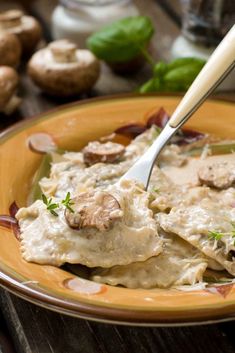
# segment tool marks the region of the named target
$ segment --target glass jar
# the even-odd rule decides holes
[[[181,0],[183,16],[182,21],[182,32],[180,36],[176,38],[171,49],[171,53],[172,59],[183,57],[198,57],[207,60],[211,55],[219,43],[235,22],[235,0]],[[235,68],[224,81],[219,85],[218,90],[235,90]]]
[[[184,36],[188,39],[199,44],[203,44],[207,46],[217,46],[222,39],[235,22],[235,0],[181,0],[183,13],[182,30]]]
[[[52,16],[52,34],[54,39],[59,39],[64,38],[69,39],[77,43],[80,48],[85,48],[86,39],[94,32],[102,28],[102,27],[122,18],[130,16],[135,16],[139,14],[138,10],[131,0],[60,0],[58,5],[55,9]]]

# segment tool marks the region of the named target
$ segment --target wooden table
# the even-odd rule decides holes
[[[215,353],[229,353],[235,351],[234,326],[233,322],[207,326],[172,328],[138,328],[94,323],[64,316],[41,308],[22,300],[2,289],[1,288],[0,306],[1,310],[0,331],[0,353],[11,353],[15,352],[26,353],[123,353],[137,352],[150,353],[160,352],[173,353],[179,352],[198,353],[210,352]],[[150,15],[156,28],[156,33],[153,43],[153,54],[156,60],[170,58],[170,46],[180,31],[179,0],[135,0],[142,14]],[[0,117],[0,128],[3,129],[18,120],[27,119],[60,104],[56,99],[49,98],[34,87],[25,73],[24,65],[21,69],[21,84],[20,95],[23,99],[23,103],[19,111],[12,118]],[[149,69],[147,65],[136,77],[132,76],[127,78],[115,75],[104,65],[102,69],[102,76],[94,89],[89,96],[104,95],[132,91],[149,77]],[[50,15],[56,3],[56,0],[47,0],[29,1],[23,0],[21,4],[5,1],[0,3],[0,10],[11,7],[25,6],[29,12],[36,16],[43,23],[44,33],[47,42],[51,39],[49,25]],[[224,95],[235,100],[234,93]]]

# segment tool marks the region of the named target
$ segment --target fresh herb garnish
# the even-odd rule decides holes
[[[74,213],[74,211],[71,206],[74,204],[71,199],[70,196],[70,192],[67,192],[67,194],[64,200],[62,200],[61,204],[62,202],[62,206],[63,204],[70,212]]]
[[[146,47],[154,33],[154,28],[150,18],[143,16],[135,16],[131,17],[128,17],[115,22],[105,27],[99,31],[93,34],[88,38],[87,43],[88,48],[100,59],[110,62],[125,62],[133,59],[139,55],[142,54],[151,65],[154,65],[154,61],[146,50]]]
[[[231,224],[233,228],[230,232],[225,232],[213,231],[209,231],[208,236],[209,239],[221,240],[223,236],[227,235],[232,237],[234,240],[233,246],[234,245],[235,247],[235,223],[233,222],[231,222]]]
[[[54,203],[52,202],[52,198],[49,198],[49,199],[44,195],[46,194],[42,194],[42,198],[43,202],[47,207],[47,209],[52,215],[57,216],[59,215],[57,214],[59,213],[55,212],[55,209],[59,208],[59,204],[58,203]]]
[[[227,154],[234,153],[235,149],[235,143],[233,142],[231,143],[227,143],[223,144],[217,143],[219,144],[208,144],[208,151],[210,155],[214,155]],[[192,156],[200,156],[203,151],[203,150],[205,147],[204,145],[203,147],[199,147],[193,148],[190,150],[186,151],[186,154]],[[235,224],[234,227],[235,229]]]
[[[209,283],[219,283],[224,284],[233,282],[232,281],[232,279],[230,278],[223,278],[217,279],[219,278],[211,277],[203,276],[203,281]]]
[[[162,129],[159,127],[155,125],[153,125],[154,127],[154,129],[150,140],[149,143],[151,145],[159,135],[161,133]]]
[[[203,59],[186,57],[173,60],[169,63],[159,62],[154,66],[154,70],[153,77],[148,81],[141,86],[139,90],[140,93],[172,91],[186,91],[194,80],[201,70],[205,63]]]
[[[155,187],[153,187],[152,190],[152,192],[158,193],[160,190],[159,188]]]
[[[152,77],[138,89],[140,93],[154,92],[179,91],[186,91],[194,80],[204,65],[206,60],[188,57],[176,59],[168,63],[162,62],[155,63],[154,59],[149,52],[147,48],[150,41],[154,33],[154,27],[149,17],[141,16],[134,16],[122,19],[107,26],[90,36],[87,41],[88,48],[100,59],[110,63],[120,63],[132,60],[141,55],[150,65],[152,69]]]
[[[215,231],[209,231],[208,235],[209,239],[212,239],[219,240],[223,237],[224,233],[222,233]]]

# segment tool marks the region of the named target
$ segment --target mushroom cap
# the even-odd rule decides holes
[[[95,142],[89,142],[87,146],[83,149],[83,154],[84,162],[88,165],[92,165],[100,162],[105,163],[113,163],[117,161],[121,158],[125,151],[125,147],[123,145],[116,143],[111,142],[101,143],[97,141],[93,141]]]
[[[13,68],[6,66],[0,66],[0,110],[2,111],[10,100],[14,94],[18,84],[19,80],[18,74],[17,73]]]
[[[28,64],[28,72],[33,81],[43,90],[50,94],[60,96],[71,96],[80,94],[88,91],[95,83],[99,77],[100,69],[100,63],[92,53],[88,50],[83,50],[77,49],[75,45],[68,41],[62,40],[60,41],[56,41],[52,43],[47,47],[40,50],[33,55]]]
[[[22,11],[18,10],[7,10],[9,11],[0,12],[0,33],[8,33],[15,34],[18,38],[22,46],[23,53],[27,55],[31,54],[34,50],[42,37],[42,29],[40,24],[34,17],[25,15]]]
[[[4,65],[9,66],[16,67],[19,63],[21,55],[21,51],[22,51],[20,42],[16,35],[9,33],[5,32],[7,33],[0,33],[0,65]]]

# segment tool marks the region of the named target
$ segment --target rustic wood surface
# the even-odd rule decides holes
[[[0,325],[0,353],[84,353],[125,353],[134,352],[153,353],[157,352],[170,353],[182,352],[195,353],[230,353],[235,352],[234,323],[228,323],[206,326],[174,328],[139,328],[100,324],[68,317],[41,308],[20,299],[1,288],[0,305],[1,310]],[[142,13],[148,15],[153,19],[156,32],[151,51],[155,59],[169,59],[171,45],[180,31],[180,12],[179,0],[134,0]],[[60,101],[46,96],[31,83],[25,72],[25,64],[20,67],[21,81],[20,95],[24,100],[18,112],[9,118],[1,117],[0,122],[0,130],[19,120],[27,119],[60,104],[69,102],[69,100]],[[103,65],[101,77],[89,97],[94,96],[112,94],[132,91],[148,78],[151,71],[147,65],[135,76],[124,77],[113,74],[109,68]],[[33,1],[25,0],[23,1],[0,1],[0,10],[11,7],[22,7],[37,17],[43,23],[44,36],[47,41],[51,40],[50,29],[50,18],[52,10],[56,4],[56,0],[43,0]],[[235,99],[235,93],[224,94],[225,98]]]

